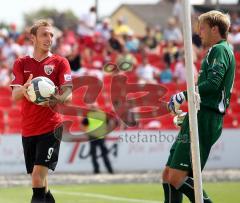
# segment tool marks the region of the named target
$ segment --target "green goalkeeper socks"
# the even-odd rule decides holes
[[[175,189],[171,184],[167,183],[163,183],[164,195],[165,198],[164,203],[182,203],[183,196],[181,192]]]
[[[194,182],[192,178],[190,177],[186,177],[186,178],[182,184],[178,189],[178,190],[187,196],[192,203],[195,203],[194,186]],[[203,197],[204,203],[212,203],[212,202],[203,189]]]

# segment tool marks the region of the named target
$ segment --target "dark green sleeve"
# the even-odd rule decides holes
[[[230,60],[227,51],[223,46],[219,45],[218,45],[214,47],[213,47],[208,57],[208,58],[207,79],[205,81],[201,81],[198,85],[200,96],[203,96],[208,95],[217,91],[222,83],[225,74],[229,65]]]
[[[203,96],[211,94],[218,90],[222,82],[228,66],[230,60],[227,52],[223,46],[219,45],[220,46],[213,47],[208,57],[208,58],[207,79],[198,83],[198,87],[200,96]],[[183,92],[187,101],[187,91]]]

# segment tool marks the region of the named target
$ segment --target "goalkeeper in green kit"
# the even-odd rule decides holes
[[[235,60],[233,52],[226,41],[230,25],[230,19],[228,15],[218,11],[210,11],[199,16],[199,35],[202,41],[203,47],[208,49],[208,52],[202,62],[197,84],[201,101],[200,105],[200,109],[197,114],[200,152],[201,168],[203,169],[208,158],[211,148],[221,135],[223,122],[223,117],[229,105],[235,73]],[[170,154],[165,168],[163,172],[163,186],[165,199],[163,203],[181,203],[183,194],[187,196],[190,202],[195,202],[194,191],[190,141],[189,128],[189,124],[188,113],[184,119],[178,137],[170,150]],[[172,97],[168,105],[169,110],[176,115],[181,113],[180,107],[183,102],[187,100],[187,95],[185,91],[172,96]],[[203,190],[203,194],[204,203],[210,203],[212,202],[205,192]]]

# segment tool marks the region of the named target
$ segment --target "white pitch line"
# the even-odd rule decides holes
[[[93,193],[77,192],[67,192],[56,190],[50,190],[54,193],[60,193],[66,195],[82,196],[86,197],[95,198],[103,199],[111,201],[116,200],[114,201],[127,202],[146,203],[164,203],[161,201],[146,200],[140,199],[136,199],[128,198],[113,196],[99,194]]]

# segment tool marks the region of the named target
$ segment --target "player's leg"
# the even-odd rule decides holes
[[[107,168],[108,172],[112,174],[114,173],[113,170],[111,163],[108,156],[108,150],[105,143],[105,139],[99,139],[99,143],[101,150],[102,155],[105,166]]]
[[[45,180],[48,172],[48,168],[44,166],[36,165],[35,165],[33,169],[32,176],[32,185],[33,193],[31,203],[45,203],[45,193],[46,195]]]
[[[169,168],[167,165],[163,171],[162,178],[162,182],[164,193],[164,203],[182,203],[183,196],[181,192],[180,191],[175,189],[175,187],[171,185],[168,181],[169,172]]]
[[[191,152],[189,138],[190,138],[189,131],[189,125],[185,125],[181,130],[178,139],[176,142],[177,143],[174,149],[174,153],[172,157],[171,162],[169,165],[170,168],[168,172],[168,182],[172,185],[178,190],[185,194],[191,202],[195,202],[194,192],[194,188],[192,175],[191,156]],[[202,108],[198,115],[199,137],[199,141],[201,160],[201,166],[203,170],[209,155],[213,139],[214,141],[216,136],[217,138],[221,132],[221,124],[219,127],[219,121],[222,122],[221,115],[220,117],[214,112],[210,112]],[[204,203],[210,203],[211,201],[203,190],[204,198]],[[187,124],[188,124],[188,116],[186,118]]]
[[[186,145],[191,145],[185,136],[185,131],[189,130],[188,129],[188,119],[184,119],[181,129],[178,135],[176,140],[172,146],[170,150],[170,154],[167,161],[165,169],[163,171],[162,178],[164,194],[164,202],[167,203],[182,203],[183,196],[181,192],[175,188],[173,184],[170,181],[169,175],[170,176],[171,175],[170,172],[170,168],[171,164],[175,162],[176,156],[176,148],[178,148],[179,143],[183,142]],[[190,155],[188,154],[183,154],[185,153],[184,150],[182,155],[187,157]],[[186,152],[189,153],[188,146]],[[187,161],[188,163],[188,158]]]
[[[34,169],[35,158],[37,153],[36,149],[37,143],[37,138],[35,137],[22,137],[22,141],[24,153],[25,162],[28,175],[29,174],[31,174],[31,178],[32,176],[33,178],[33,170],[34,172],[34,179],[32,178],[32,184],[34,185],[32,189],[33,191],[32,199],[31,202],[36,203],[45,202],[45,188],[43,183],[41,183],[41,178],[37,178],[38,168],[35,168],[35,172]],[[43,174],[42,174],[43,176],[45,175]]]
[[[49,190],[48,183],[48,171],[50,168],[53,172],[54,171],[58,161],[59,152],[62,133],[62,127],[58,127],[54,132],[47,133],[38,137],[38,140],[36,148],[36,156],[34,169],[37,166],[41,167],[39,168],[44,168],[46,171],[43,181],[43,185],[45,189],[44,194],[45,192],[46,203],[54,203],[55,201],[52,195]]]
[[[51,192],[48,188],[48,176],[46,176],[45,181],[45,191],[46,193],[45,198],[45,202],[48,203],[55,203],[55,200]]]

